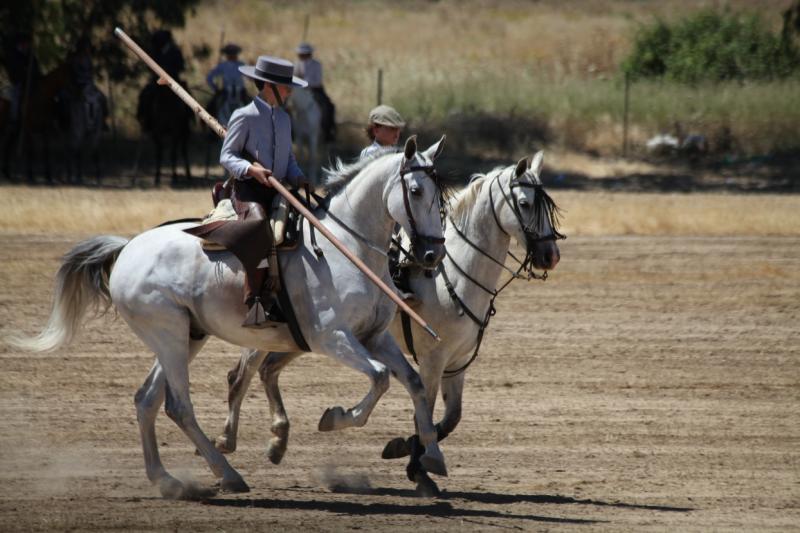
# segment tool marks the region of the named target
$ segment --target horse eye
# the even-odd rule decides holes
[[[523,198],[521,199],[520,199],[518,203],[520,207],[524,208],[528,208],[530,205],[527,199]]]
[[[410,193],[414,196],[421,196],[422,194],[422,189],[418,186],[413,184],[410,188]]]

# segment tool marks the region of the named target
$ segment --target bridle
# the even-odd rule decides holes
[[[505,235],[510,236],[508,232],[503,229],[496,212],[493,196],[493,187],[496,182],[505,202],[509,207],[517,220],[526,240],[526,254],[523,260],[519,260],[511,251],[507,252],[520,266],[515,278],[523,271],[527,273],[527,279],[547,279],[547,271],[540,275],[533,272],[533,245],[538,242],[562,240],[567,238],[557,230],[558,209],[550,197],[544,190],[542,184],[523,181],[516,177],[510,181],[509,189],[514,202],[511,201],[500,183],[498,174],[490,184],[489,192],[491,209],[495,221],[498,227]],[[529,223],[525,224],[517,198],[513,196],[514,187],[534,189],[534,204],[532,208],[535,216]],[[540,231],[544,228],[542,223],[544,216],[548,219],[551,230],[549,235],[541,235]]]
[[[406,159],[404,155],[399,172],[399,175],[403,193],[403,201],[410,228],[410,235],[411,247],[415,257],[417,257],[418,248],[421,243],[430,244],[444,244],[446,238],[442,237],[435,237],[419,233],[417,227],[411,208],[409,196],[409,189],[404,175],[420,171],[425,173],[438,187],[438,176],[433,165],[411,165],[411,161]]]

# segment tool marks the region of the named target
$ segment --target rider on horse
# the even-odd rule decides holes
[[[208,74],[206,78],[207,83],[214,93],[214,97],[217,101],[217,110],[226,102],[231,101],[237,105],[231,107],[238,107],[246,102],[247,98],[241,73],[238,68],[244,65],[238,58],[241,51],[241,47],[233,43],[228,43],[219,51],[225,56],[225,60],[217,64]],[[226,126],[229,119],[229,114],[222,123]],[[220,87],[217,81],[220,77],[223,85]]]
[[[269,212],[275,193],[268,180],[269,175],[295,186],[301,186],[306,180],[293,155],[290,117],[282,107],[294,87],[306,87],[306,82],[293,76],[293,64],[286,60],[268,56],[259,56],[256,66],[240,66],[239,71],[254,81],[259,93],[251,103],[235,111],[231,117],[220,155],[220,162],[234,178],[232,198],[238,221],[216,227],[200,227],[186,231],[223,245],[241,260],[245,270],[245,302],[249,308],[243,327],[262,328],[281,320],[271,312],[276,311],[275,294],[280,288],[277,260],[272,233],[269,222]],[[245,157],[253,158],[252,164]]]
[[[314,47],[307,43],[302,43],[295,49],[299,60],[295,67],[294,75],[305,80],[322,112],[321,127],[325,142],[334,142],[336,133],[335,114],[335,107],[325,90],[323,84],[323,74],[321,62],[313,58]]]

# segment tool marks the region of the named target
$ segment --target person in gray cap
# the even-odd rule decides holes
[[[307,87],[306,81],[293,76],[294,65],[289,61],[269,56],[260,56],[255,66],[241,66],[237,69],[245,76],[254,80],[258,93],[251,103],[236,110],[231,116],[220,156],[220,163],[234,177],[232,199],[238,218],[238,222],[205,229],[201,226],[191,233],[223,245],[240,259],[246,273],[244,298],[249,310],[242,327],[263,328],[283,320],[276,316],[275,293],[280,288],[274,242],[269,222],[269,212],[275,192],[268,180],[270,176],[297,188],[307,182],[293,154],[290,118],[283,106],[293,87]]]
[[[323,76],[322,65],[318,60],[313,58],[314,49],[311,44],[304,42],[299,44],[295,50],[298,56],[298,62],[295,66],[295,75],[305,80],[322,112],[321,128],[324,136],[325,142],[334,142],[336,131],[335,118],[335,106],[327,94],[323,84]]]
[[[373,155],[378,152],[396,146],[402,129],[406,124],[402,117],[393,107],[386,105],[379,105],[370,111],[366,132],[372,143],[361,151],[360,158],[362,158]]]

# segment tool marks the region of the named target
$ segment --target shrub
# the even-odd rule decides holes
[[[662,20],[640,28],[635,38],[632,54],[623,62],[622,69],[634,78],[659,77],[686,83],[694,83],[704,80],[711,81],[784,78],[800,70],[800,54],[791,40],[769,31],[757,14],[746,15],[729,12],[723,13],[704,9],[670,25]]]

